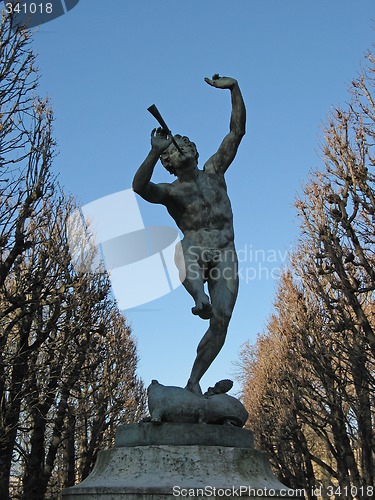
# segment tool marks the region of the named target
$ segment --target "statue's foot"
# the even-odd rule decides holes
[[[201,301],[197,301],[196,305],[192,308],[192,312],[194,315],[198,315],[200,318],[205,319],[210,319],[212,316],[212,306],[209,301],[208,297],[205,297],[205,299]]]
[[[203,394],[200,386],[199,383],[193,383],[189,381],[188,382],[185,388],[186,389],[198,396],[202,396]]]

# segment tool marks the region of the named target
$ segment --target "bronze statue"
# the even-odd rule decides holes
[[[232,107],[229,132],[223,140],[218,150],[205,164],[203,170],[198,169],[198,154],[195,144],[186,137],[178,135],[173,136],[164,128],[154,129],[151,134],[151,151],[136,173],[133,182],[133,190],[147,201],[164,205],[184,235],[181,245],[176,248],[175,260],[185,287],[194,300],[193,314],[209,320],[209,328],[198,345],[196,358],[186,388],[196,394],[201,395],[200,380],[220,351],[224,343],[238,291],[237,258],[234,243],[233,216],[224,176],[225,172],[234,159],[241,140],[245,133],[246,110],[237,81],[232,78],[214,75],[212,79],[204,78],[208,84],[218,89],[229,89],[231,93]],[[156,164],[159,159],[167,170],[178,177],[174,182],[156,184],[150,181]],[[203,289],[207,281],[209,296]]]

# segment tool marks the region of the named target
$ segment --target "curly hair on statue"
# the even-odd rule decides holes
[[[167,148],[160,156],[160,160],[165,169],[170,173],[176,176],[177,175],[172,163],[170,157],[169,151],[170,147],[174,147],[173,144]],[[179,134],[174,135],[174,137],[177,141],[181,141],[185,142],[185,144],[193,146],[195,150],[195,158],[198,164],[198,162],[199,154],[196,147],[195,143],[191,141],[190,140],[187,136],[182,136]]]

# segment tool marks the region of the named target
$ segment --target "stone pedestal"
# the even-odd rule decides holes
[[[274,476],[264,453],[253,450],[252,432],[233,427],[199,424],[159,424],[145,423],[119,427],[115,447],[99,453],[97,462],[90,476],[79,485],[63,490],[63,500],[91,500],[95,499],[117,500],[122,498],[128,500],[171,500],[179,497],[210,498],[247,498],[258,499],[285,498],[301,498],[289,491]]]

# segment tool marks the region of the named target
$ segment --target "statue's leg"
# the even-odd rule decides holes
[[[201,393],[199,382],[220,351],[225,341],[228,327],[237,296],[238,289],[237,259],[234,253],[234,257],[228,258],[222,258],[211,270],[208,282],[212,308],[212,315],[209,328],[198,345],[197,354],[188,383],[186,388],[197,394]]]
[[[199,315],[202,319],[209,319],[212,313],[212,309],[208,295],[204,292],[204,280],[203,273],[199,257],[201,253],[201,249],[196,246],[191,245],[184,239],[181,245],[176,246],[175,261],[177,267],[179,271],[180,279],[184,287],[193,298],[195,302],[195,305],[192,309],[193,314]]]

